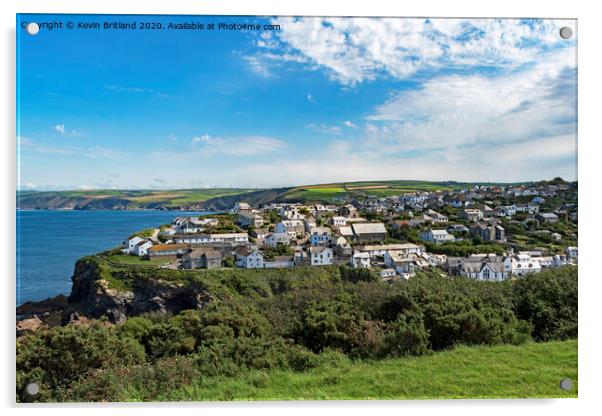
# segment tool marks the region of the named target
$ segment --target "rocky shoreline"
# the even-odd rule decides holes
[[[101,262],[96,255],[77,260],[72,278],[73,283],[71,292],[69,296],[62,295],[36,302],[27,302],[16,308],[17,321],[16,328],[18,336],[33,332],[42,328],[81,323],[85,321],[102,319],[109,324],[120,324],[130,317],[147,313],[174,314],[186,309],[200,309],[210,302],[212,297],[205,287],[192,283],[186,284],[150,279],[137,279],[126,289],[115,289],[102,277]]]

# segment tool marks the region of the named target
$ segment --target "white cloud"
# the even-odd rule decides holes
[[[313,103],[317,102],[316,101],[312,94],[311,93],[307,93],[306,97],[309,102]]]
[[[53,127],[55,131],[59,132],[60,134],[64,134],[65,132],[65,125],[63,124],[58,124]]]
[[[259,136],[235,137],[214,137],[207,134],[191,138],[191,143],[193,147],[203,154],[208,155],[213,155],[218,154],[236,156],[243,156],[258,155],[275,152],[285,147],[285,142],[274,138]]]
[[[146,88],[129,86],[113,85],[106,85],[105,88],[112,91],[124,93],[140,94],[153,95],[160,98],[169,98],[170,95],[164,92],[156,90],[152,88]]]
[[[529,69],[494,77],[475,75],[461,76],[457,75],[434,78],[425,82],[420,89],[399,91],[386,102],[376,108],[372,115],[368,116],[365,128],[365,145],[377,147],[386,146],[389,151],[443,148],[481,144],[494,144],[524,141],[567,134],[576,134],[576,105],[575,96],[576,76],[574,59],[569,50],[562,50],[550,54]]]
[[[257,45],[265,51],[251,58],[263,63],[263,70],[268,72],[269,61],[308,63],[310,69],[325,68],[330,77],[346,85],[352,85],[386,75],[398,78],[406,78],[421,69],[468,65],[481,65],[513,68],[532,60],[540,53],[552,47],[575,44],[575,38],[566,41],[559,37],[558,30],[565,25],[574,26],[574,21],[548,20],[490,19],[469,19],[369,18],[304,18],[279,17],[272,20],[283,28],[270,41]]]
[[[254,73],[258,75],[263,78],[268,78],[272,76],[272,73],[269,71],[268,66],[263,60],[255,56],[246,56],[243,58],[247,64],[248,68]]]
[[[340,126],[332,125],[310,123],[306,125],[306,127],[318,133],[340,135],[342,130]]]
[[[83,157],[93,159],[111,159],[115,160],[121,158],[124,154],[116,150],[99,146],[91,147],[61,146],[49,145],[20,136],[19,141],[20,151],[25,152],[32,151],[36,153],[70,157],[79,158]]]
[[[348,120],[344,121],[343,123],[346,127],[353,128],[357,128],[357,125],[356,125],[352,122]]]

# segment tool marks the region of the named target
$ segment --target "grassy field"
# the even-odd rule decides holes
[[[356,362],[346,361],[335,366],[319,367],[306,372],[278,371],[268,373],[256,371],[234,378],[209,378],[167,393],[160,400],[306,400],[323,399],[328,400],[351,399],[433,399],[460,398],[544,398],[577,397],[577,340],[542,343],[531,343],[520,346],[462,347],[422,357],[408,357],[372,362]],[[573,388],[570,392],[559,389],[560,380],[567,377],[573,380]]]

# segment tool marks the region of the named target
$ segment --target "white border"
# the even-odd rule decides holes
[[[2,153],[2,178],[3,182],[2,225],[3,236],[0,240],[3,266],[2,283],[3,334],[2,351],[2,404],[11,411],[42,412],[50,415],[81,414],[80,405],[62,405],[15,408],[14,399],[15,214],[15,185],[16,181],[15,152],[15,13],[97,13],[168,14],[331,15],[478,17],[550,17],[579,19],[579,133],[580,231],[579,340],[579,399],[549,400],[489,400],[378,402],[304,402],[198,404],[86,405],[86,413],[90,415],[118,414],[140,408],[150,415],[162,415],[167,407],[177,407],[180,413],[207,412],[225,414],[243,413],[255,415],[325,413],[341,410],[350,415],[362,415],[373,409],[380,414],[421,413],[444,415],[506,415],[510,413],[545,413],[551,415],[573,413],[593,413],[601,408],[600,375],[600,309],[596,307],[600,293],[602,276],[595,264],[602,247],[600,242],[602,178],[600,174],[600,145],[601,79],[602,69],[600,63],[601,15],[597,13],[593,1],[562,1],[530,2],[523,0],[500,0],[496,2],[460,0],[422,0],[402,3],[389,0],[351,1],[306,0],[302,1],[254,0],[200,0],[158,1],[90,0],[83,2],[64,0],[5,0],[0,3],[3,39],[1,66],[4,99],[0,102],[4,133]]]

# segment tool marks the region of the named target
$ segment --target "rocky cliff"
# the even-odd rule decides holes
[[[121,323],[129,317],[151,312],[166,313],[177,313],[185,309],[201,309],[213,299],[204,284],[193,281],[168,281],[160,277],[154,278],[131,278],[126,285],[120,284],[117,289],[112,272],[107,270],[107,265],[95,255],[77,260],[72,278],[73,284],[71,293],[66,301],[62,299],[59,309],[53,299],[39,302],[30,302],[17,308],[17,315],[23,319],[39,316],[45,324],[52,326],[60,323],[64,325],[85,318],[96,319],[105,318],[112,323]],[[163,271],[163,273],[180,273],[177,271]]]

